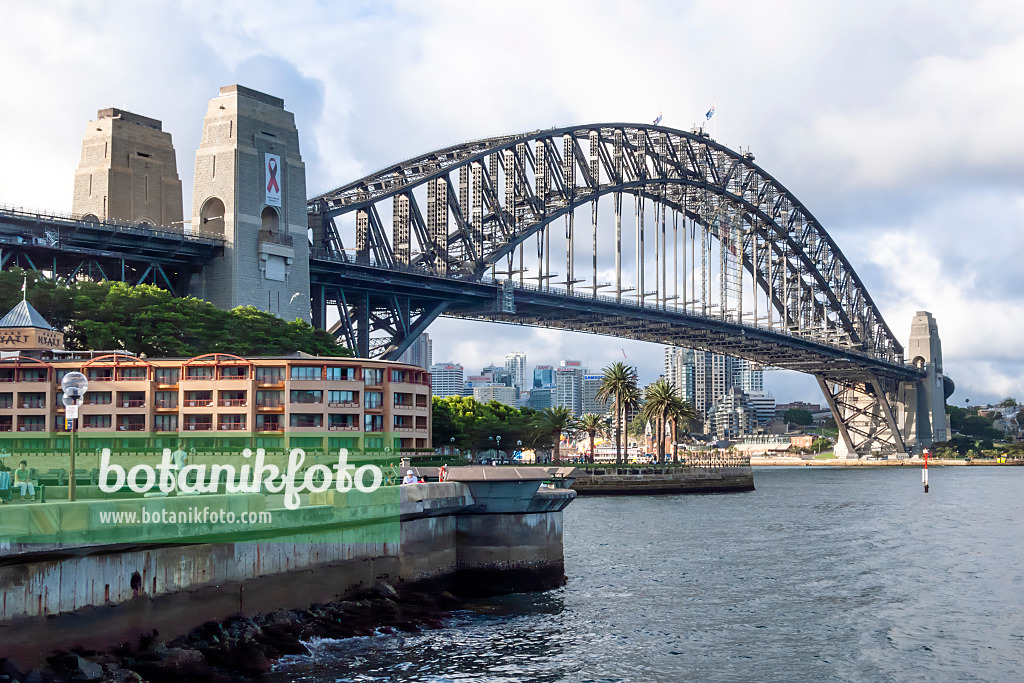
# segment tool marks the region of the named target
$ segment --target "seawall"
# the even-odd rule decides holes
[[[229,530],[191,526],[189,536],[172,537],[173,527],[156,525],[128,538],[94,541],[101,509],[180,510],[187,506],[255,512],[266,511],[267,497],[255,493],[10,506],[0,507],[0,657],[7,656],[23,667],[33,666],[54,650],[76,646],[102,650],[159,630],[161,639],[174,638],[205,622],[339,600],[383,580],[397,584],[424,583],[466,594],[542,590],[563,585],[562,511],[576,496],[571,490],[541,488],[546,472],[528,468],[507,472],[502,480],[475,481],[470,468],[453,468],[452,481],[396,487],[359,497],[333,491],[310,495],[310,503],[295,510],[273,509],[273,524]],[[17,538],[41,538],[44,531],[51,543],[18,543]]]
[[[589,474],[577,469],[572,487],[579,495],[638,495],[748,492],[755,490],[752,469],[748,464],[724,467],[690,467],[684,468],[611,466],[601,469],[592,469]]]

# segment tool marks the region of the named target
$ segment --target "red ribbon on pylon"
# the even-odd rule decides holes
[[[276,175],[278,167],[275,159],[271,158],[268,163],[268,172],[270,176],[270,179],[267,186],[267,191],[270,192],[280,193],[280,188],[276,179]]]

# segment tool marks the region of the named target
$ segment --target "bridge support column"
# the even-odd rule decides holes
[[[936,322],[929,312],[919,310],[913,318],[907,353],[911,363],[927,373],[921,380],[900,384],[899,420],[904,440],[910,449],[916,451],[931,446],[934,442],[948,441],[950,433],[946,411],[946,398],[952,394],[954,387],[952,381],[943,375],[941,348]]]
[[[895,403],[895,386],[889,386],[890,382],[885,382],[886,386],[875,376],[869,375],[858,381],[836,381],[817,376],[818,382],[831,410],[839,431],[839,438],[836,445],[836,455],[840,458],[855,458],[871,456],[895,458],[907,452],[891,406]]]

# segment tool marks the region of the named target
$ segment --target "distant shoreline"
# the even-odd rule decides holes
[[[918,457],[902,460],[855,460],[840,459],[806,460],[796,457],[778,457],[764,458],[752,457],[750,462],[753,467],[787,466],[870,467],[897,467],[908,466],[923,467],[924,460]],[[1001,463],[994,460],[974,460],[967,462],[961,459],[949,459],[929,458],[928,463],[930,467],[955,466],[1024,466],[1024,460],[1011,460]]]

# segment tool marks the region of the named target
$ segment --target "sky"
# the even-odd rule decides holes
[[[1005,1],[799,1],[683,2],[679,1],[359,2],[299,0],[288,2],[28,2],[0,4],[0,145],[0,203],[68,212],[84,129],[99,108],[120,107],[161,120],[173,137],[186,204],[191,201],[193,164],[206,105],[222,85],[238,83],[279,96],[296,117],[310,195],[341,185],[391,163],[464,140],[561,125],[594,122],[648,122],[663,111],[663,125],[689,130],[715,104],[712,132],[721,143],[752,148],[760,165],[790,189],[814,214],[848,257],[893,331],[905,343],[914,311],[929,310],[938,321],[946,372],[958,385],[951,402],[976,404],[1011,396],[1024,400],[1024,273],[1024,125],[1024,3]],[[443,320],[431,325],[435,360],[455,360],[473,372],[513,351],[526,351],[528,366],[574,357],[597,369],[622,358],[638,366],[642,381],[655,380],[663,367],[658,345],[537,329]],[[782,371],[769,373],[765,385],[781,401],[822,399],[813,378]]]

